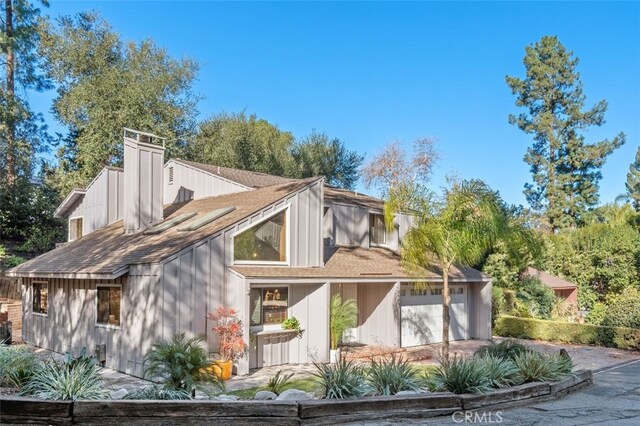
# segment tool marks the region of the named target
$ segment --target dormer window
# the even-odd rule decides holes
[[[370,245],[386,245],[386,230],[384,218],[384,215],[380,214],[375,214],[371,213],[369,216],[370,241]]]
[[[282,211],[238,234],[234,238],[234,261],[242,263],[258,263],[269,262],[286,263],[288,260],[288,249],[287,210]]]
[[[68,241],[70,242],[80,238],[83,236],[83,217],[73,218],[69,220],[69,226]]]

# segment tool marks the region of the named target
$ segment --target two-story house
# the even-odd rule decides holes
[[[329,360],[329,300],[334,293],[356,300],[359,310],[358,326],[349,332],[348,340],[364,344],[390,346],[413,346],[442,341],[442,277],[426,269],[420,278],[403,271],[398,252],[403,237],[412,225],[412,216],[397,214],[392,233],[384,225],[383,201],[351,191],[326,186],[323,178],[291,179],[174,159],[164,162],[164,140],[153,135],[126,129],[124,133],[124,169],[106,167],[87,188],[72,191],[55,212],[57,216],[69,220],[69,242],[11,270],[8,275],[21,278],[23,297],[23,339],[29,343],[59,352],[98,347],[106,354],[106,366],[141,377],[144,357],[154,341],[171,338],[176,332],[206,336],[211,349],[215,349],[215,338],[206,314],[222,304],[238,310],[250,348],[248,356],[237,365],[237,374],[245,374],[253,367]],[[458,268],[452,276],[451,339],[487,338],[491,337],[491,279],[471,268]],[[283,320],[296,316],[305,332],[300,337],[281,328]],[[430,283],[425,287],[414,286],[417,281]]]

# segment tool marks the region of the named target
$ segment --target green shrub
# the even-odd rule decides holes
[[[278,395],[283,391],[286,386],[290,381],[294,374],[292,373],[287,375],[283,375],[280,369],[274,376],[269,379],[266,386],[268,390]]]
[[[505,313],[505,307],[504,290],[501,288],[493,285],[492,290],[492,327],[495,323],[495,321],[501,314]]]
[[[601,324],[605,326],[619,327],[640,328],[640,290],[632,287],[627,287],[623,293],[608,298],[604,317]]]
[[[603,303],[597,302],[593,304],[592,309],[588,313],[585,319],[587,323],[595,325],[602,325],[606,314],[607,306]]]
[[[506,339],[499,343],[491,342],[487,345],[482,346],[475,351],[474,355],[481,357],[486,357],[490,356],[511,361],[517,355],[530,349],[529,348],[513,339]]]
[[[535,351],[527,351],[515,356],[513,361],[518,370],[517,374],[519,383],[525,383],[541,381],[553,381],[558,379],[567,374],[571,371],[572,366],[571,359],[562,357],[558,354],[547,356]]]
[[[103,387],[103,381],[96,368],[85,363],[78,364],[72,368],[65,364],[52,361],[44,363],[37,369],[29,380],[23,387],[20,394],[48,400],[75,400],[79,399],[92,400],[105,399],[108,394],[107,390]]]
[[[491,389],[491,384],[486,363],[479,357],[461,358],[455,357],[449,362],[438,367],[431,373],[426,375],[425,380],[430,390],[438,392],[446,391],[458,394],[469,393],[485,393]]]
[[[501,388],[510,386],[520,384],[520,378],[518,374],[519,371],[514,362],[510,359],[502,358],[492,355],[486,355],[478,358],[478,362],[483,363],[486,370],[489,383],[492,388]]]
[[[504,313],[502,314],[509,314],[514,311],[516,302],[516,292],[513,290],[504,290]]]
[[[186,338],[185,333],[177,333],[171,341],[162,341],[154,343],[151,349],[145,356],[145,377],[154,378],[163,378],[165,387],[173,389],[184,389],[191,393],[197,381],[210,381],[220,388],[224,388],[224,383],[211,369],[207,368],[210,364],[207,350],[203,347],[204,341],[201,337]]]
[[[152,385],[137,389],[127,394],[123,399],[134,400],[188,400],[192,399],[191,395],[186,389],[174,389],[163,387],[156,385]]]
[[[82,364],[93,367],[97,364],[97,359],[92,356],[88,356],[86,347],[83,347],[77,357],[75,357],[69,352],[65,353],[64,363],[67,367],[71,369],[77,366]]]
[[[41,363],[37,356],[25,346],[9,345],[0,344],[0,385],[6,385],[13,386],[20,388],[28,382]]]
[[[553,290],[548,286],[543,283],[536,277],[525,277],[516,283],[516,294],[518,299],[528,307],[529,311],[533,317],[545,319],[550,319],[552,311],[555,305],[556,299]]]
[[[589,324],[570,323],[503,316],[496,321],[494,333],[500,336],[564,342],[568,343],[597,345],[625,349],[640,349],[640,329],[598,326]]]
[[[325,397],[328,399],[339,399],[357,397],[363,396],[371,392],[366,380],[364,366],[355,365],[350,361],[342,360],[333,364],[324,364],[314,363],[316,370],[313,375],[319,379],[321,385],[324,390]]]
[[[420,389],[420,378],[418,373],[414,367],[406,360],[398,358],[393,354],[390,359],[384,359],[379,362],[372,360],[368,370],[368,379],[371,387],[376,395],[394,395],[398,392],[403,391],[416,391]]]

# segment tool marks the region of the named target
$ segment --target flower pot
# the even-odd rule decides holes
[[[340,361],[341,350],[339,349],[333,349],[331,350],[330,351],[330,363],[336,363]]]
[[[211,372],[223,380],[228,380],[232,377],[232,373],[233,361],[215,361],[207,367],[207,371]]]

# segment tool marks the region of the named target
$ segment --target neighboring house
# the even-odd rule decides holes
[[[523,275],[537,278],[544,284],[553,289],[555,295],[567,305],[574,305],[577,309],[578,305],[578,290],[577,285],[532,267],[528,267]]]
[[[411,216],[400,214],[395,217],[395,231],[387,232],[384,222],[382,200],[325,185],[322,177],[299,180],[172,159],[164,164],[164,140],[148,133],[125,130],[124,170],[107,168],[85,190],[74,190],[55,213],[69,220],[69,243],[10,270],[9,275],[21,278],[24,304],[23,338],[29,343],[59,352],[98,347],[106,352],[106,366],[138,376],[143,374],[143,357],[154,341],[171,338],[175,333],[206,334],[211,350],[217,344],[206,314],[222,304],[238,310],[250,348],[248,357],[238,363],[236,373],[247,374],[250,368],[291,363],[325,362],[329,359],[329,300],[334,293],[357,300],[359,311],[358,325],[349,332],[349,341],[382,346],[412,346],[442,341],[442,277],[425,269],[423,276],[411,276],[402,269],[397,251],[412,222]],[[491,338],[491,284],[488,276],[470,268],[457,268],[452,274],[451,339]],[[282,321],[295,315],[305,332],[300,336],[281,328]]]

